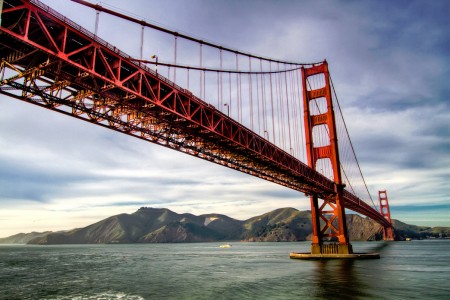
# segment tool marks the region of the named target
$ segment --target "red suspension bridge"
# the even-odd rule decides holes
[[[285,61],[249,54],[172,31],[104,7],[80,0],[71,0],[96,10],[95,33],[90,32],[37,0],[4,0],[1,12],[0,41],[0,93],[33,104],[111,129],[288,187],[310,196],[313,225],[312,253],[352,253],[345,222],[345,208],[369,217],[384,226],[385,239],[394,239],[386,191],[379,192],[379,208],[374,204],[362,175],[342,114],[326,61],[318,63],[302,63]],[[132,57],[97,36],[100,13],[105,13],[138,24],[141,28],[141,57]],[[145,38],[155,33],[167,35],[171,41],[164,50],[145,59],[143,53]],[[331,246],[325,241],[338,241]]]

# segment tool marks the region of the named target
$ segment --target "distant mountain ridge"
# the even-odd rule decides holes
[[[48,234],[53,233],[52,231],[47,231],[45,232],[39,232],[23,233],[19,233],[8,237],[2,238],[0,238],[0,244],[26,244],[31,240],[38,237],[44,236]]]
[[[0,239],[0,243],[57,244],[86,244],[109,243],[164,243],[230,241],[236,240],[247,241],[298,241],[309,240],[312,232],[311,211],[299,211],[293,208],[281,208],[244,221],[238,220],[219,214],[206,214],[198,216],[189,213],[179,214],[165,208],[142,207],[132,214],[121,214],[112,216],[85,227],[66,231],[22,234],[23,233]],[[347,224],[350,240],[377,240],[382,239],[382,227],[377,223],[367,218],[350,213],[347,217]],[[406,236],[414,238],[424,237],[438,233],[446,235],[450,234],[450,228],[442,227],[438,229],[410,225],[394,220],[393,223],[397,238],[401,239]]]

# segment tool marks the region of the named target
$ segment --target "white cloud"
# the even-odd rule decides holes
[[[448,59],[439,50],[439,41],[448,41],[448,29],[436,25],[431,17],[417,18],[418,5],[401,8],[395,3],[381,1],[369,6],[351,2],[289,1],[285,3],[228,1],[215,2],[155,1],[150,7],[147,1],[135,1],[125,9],[159,24],[234,48],[266,56],[295,61],[319,61],[325,58],[329,61],[333,79],[360,162],[373,197],[377,190],[387,188],[392,205],[445,203],[449,198],[448,180],[450,167],[448,121],[449,111],[446,86],[449,69]],[[139,206],[167,207],[179,213],[188,212],[199,214],[213,212],[227,214],[240,220],[281,207],[290,206],[300,209],[309,209],[309,201],[300,194],[261,180],[115,132],[20,102],[0,96],[0,160],[7,168],[0,169],[0,237],[20,231],[67,229],[88,224],[116,213],[135,211]],[[100,17],[100,33],[104,39],[135,56],[139,56],[140,26],[123,23],[102,13]],[[45,2],[90,30],[94,30],[95,12],[69,1],[46,0]],[[173,58],[173,41],[171,37],[157,43],[152,42],[150,33],[146,32],[145,56],[156,52],[167,61]],[[193,45],[189,50],[178,50],[185,56],[198,51]],[[123,9],[123,1],[102,1]],[[381,14],[383,6],[389,6],[396,13]],[[422,45],[414,47],[420,39]]]

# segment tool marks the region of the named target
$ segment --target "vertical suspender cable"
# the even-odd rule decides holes
[[[242,98],[242,77],[240,73],[239,75],[239,93],[240,109],[240,123],[242,123],[242,115],[243,111]]]
[[[297,114],[297,108],[295,104],[297,99],[296,100],[296,95],[294,91],[294,85],[295,83],[293,79],[293,72],[291,71],[289,72],[290,80],[290,90],[291,98],[290,96],[291,102],[292,115],[293,133],[293,143],[294,153],[297,158],[298,148],[298,135]]]
[[[203,71],[203,88],[204,100],[206,101],[207,96],[206,85],[206,71]],[[210,103],[209,100],[208,103]]]
[[[220,64],[219,83],[219,106],[222,107],[223,105],[223,98],[222,81],[222,49],[220,49]]]
[[[95,30],[94,34],[96,38],[98,34],[99,19],[99,17],[100,11],[98,10],[96,10],[96,15],[95,26]]]
[[[190,90],[190,79],[189,81],[190,77],[190,70],[188,67],[187,72],[187,89]]]
[[[142,24],[141,31],[141,39],[140,54],[140,58],[141,60],[143,59],[143,55],[144,39],[144,30],[145,28]]]
[[[303,126],[303,121],[304,117],[303,114],[303,110],[301,106],[303,102],[301,99],[302,99],[301,82],[301,69],[299,69],[296,73],[296,78],[298,95],[299,99],[299,114],[300,134],[301,138],[300,139],[300,146],[302,147],[302,151],[301,156],[302,154],[303,159],[302,161],[306,163],[306,142],[304,134],[305,134]]]
[[[298,71],[294,71],[293,73],[294,87],[294,93],[296,93],[297,101],[294,105],[296,106],[297,111],[296,116],[297,114],[298,142],[298,152],[299,156],[297,157],[302,161],[306,161],[302,158],[304,157],[304,153],[303,149],[304,145],[303,132],[303,127],[302,125],[304,121],[302,113],[302,102],[303,104],[302,98],[302,94],[300,90],[300,81],[298,81]]]
[[[296,119],[296,108],[294,104],[295,102],[295,95],[293,92],[293,87],[292,72],[289,72],[288,77],[289,75],[289,88],[290,98],[291,118],[292,125],[293,133],[292,131],[293,145],[293,150],[294,156],[296,156],[297,150],[297,136],[296,131],[297,133],[296,126],[297,128]]]
[[[177,63],[177,37],[179,36],[175,35],[174,38],[174,64],[176,67]],[[174,66],[174,71],[173,82],[176,83],[176,72],[177,68],[175,67]]]
[[[278,131],[279,147],[283,149],[286,148],[283,146],[284,140],[284,138],[282,128],[282,121],[281,123],[282,117],[282,108],[280,104],[279,82],[279,63],[277,63],[278,74],[277,72],[275,75],[275,97],[277,109],[277,123]]]
[[[261,135],[261,124],[260,119],[261,121],[260,112],[260,102],[259,85],[259,80],[258,75],[255,75],[256,81],[256,94],[257,112],[257,117],[258,129],[257,133]]]
[[[237,113],[238,113],[237,117],[240,123],[242,123],[241,116],[241,105],[239,87],[239,74],[237,73],[239,69],[238,66],[239,66],[238,61],[238,56],[237,52],[235,56],[236,72],[236,90],[237,108]]]
[[[286,99],[287,117],[287,122],[289,141],[289,152],[292,156],[292,148],[291,133],[290,114],[289,97],[288,88],[287,71],[287,67],[285,64],[285,73],[284,71],[285,79],[285,85]]]
[[[269,62],[269,67],[270,75],[269,73],[270,87],[270,93],[271,105],[272,123],[272,129],[273,139],[273,143],[276,144],[276,140],[275,125],[274,109],[273,96],[273,90],[272,75],[272,71],[271,62]]]
[[[217,106],[219,110],[223,111],[223,110],[222,106],[220,102],[220,76],[221,72],[219,71],[215,72],[217,73]]]
[[[262,67],[262,60],[260,60],[260,64],[261,80],[261,88],[262,100],[263,106],[262,104],[263,116],[263,132],[265,132],[269,129],[267,127],[266,108],[266,104],[265,85],[265,77],[262,73],[263,68]],[[269,134],[267,131],[267,139],[269,139]]]
[[[230,112],[230,116],[232,116],[232,107],[235,107],[233,106],[232,105],[232,88],[231,77],[231,73],[229,73],[229,100]]]
[[[299,97],[297,92],[298,90],[298,82],[296,81],[296,77],[297,71],[293,71],[292,74],[293,87],[293,91],[292,92],[295,98],[293,105],[295,107],[296,127],[297,147],[297,158],[301,160],[301,152],[302,154],[301,147],[301,142],[302,144],[301,137],[301,125],[300,125],[303,120],[301,118],[299,105],[302,101]]]
[[[283,146],[283,148],[286,152],[286,139],[284,121],[284,113],[283,100],[282,83],[282,79],[280,71],[280,65],[278,62],[278,74],[277,72],[278,80],[278,95],[279,110],[280,116],[279,125],[281,128],[281,134]]]
[[[249,71],[250,73],[248,74],[249,82],[249,92],[250,110],[250,126],[251,130],[254,130],[253,110],[253,106],[252,91],[252,79],[251,74],[252,70],[251,63],[251,57],[249,57]]]
[[[200,88],[200,98],[204,100],[203,93],[203,78],[201,70],[199,73],[200,75],[200,82],[199,80]],[[202,49],[203,44],[201,42],[200,44],[200,68],[202,68]]]
[[[361,170],[358,160],[355,153],[353,145],[350,139],[350,138],[349,139],[349,143],[354,156],[355,160],[356,163],[362,179],[367,192],[372,203],[375,208],[375,203],[374,203],[369,191]],[[330,83],[333,90],[333,93],[336,98],[336,102],[338,107],[338,109],[342,116],[342,111],[340,107],[339,101],[338,101],[332,80],[330,75]],[[344,119],[343,118],[343,123],[347,136],[349,136],[348,130]]]

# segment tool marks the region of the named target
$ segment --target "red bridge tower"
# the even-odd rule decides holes
[[[391,219],[389,205],[386,190],[382,191],[379,191],[379,195],[380,211],[381,213],[387,221],[391,224]],[[394,241],[393,227],[388,227],[384,226],[383,229],[384,236],[384,240],[390,241]]]
[[[309,166],[316,170],[318,161],[323,160],[327,161],[321,163],[331,164],[333,180],[335,184],[334,194],[322,196],[323,203],[319,206],[318,195],[314,194],[310,195],[312,218],[313,233],[311,249],[311,254],[353,254],[352,247],[349,241],[346,224],[343,193],[345,186],[342,181],[338,147],[336,125],[329,76],[328,65],[325,60],[322,64],[302,69],[303,92],[304,106],[304,116],[307,156]],[[313,129],[320,126],[325,126],[322,131],[326,132],[329,139],[326,145],[321,144],[317,136],[313,136]],[[325,110],[323,104],[326,100],[326,111],[315,111],[314,108],[320,100],[320,109]],[[331,240],[336,240],[337,237],[338,243],[324,243],[324,239]],[[320,82],[323,85],[319,87],[312,87],[312,83]]]

